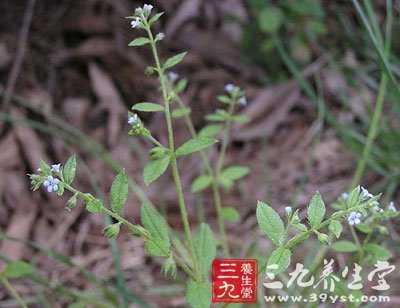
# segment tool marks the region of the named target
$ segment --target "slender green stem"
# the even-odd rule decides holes
[[[388,81],[386,74],[382,74],[378,95],[375,108],[372,119],[370,127],[368,133],[367,138],[362,154],[361,158],[358,163],[351,185],[350,190],[357,186],[361,179],[365,169],[372,147],[374,141],[376,136],[379,129],[379,121],[380,121],[385,98]]]
[[[102,205],[101,208],[101,212],[113,218],[127,227],[128,229],[144,238],[144,239],[149,240],[151,239],[151,235],[144,229],[140,226],[135,225],[131,223],[127,220],[122,217],[118,214],[114,212]],[[85,201],[88,202],[92,201],[95,198],[89,194],[85,194],[79,191],[68,184],[64,183],[64,187],[69,191],[74,194],[76,194]],[[179,256],[173,253],[173,257],[175,261],[188,275],[192,280],[197,280],[193,273],[190,269]]]
[[[1,277],[0,279],[2,283],[10,294],[16,301],[19,305],[19,306],[24,308],[28,308],[27,304],[25,303],[23,299],[18,293],[8,280],[4,277]]]
[[[222,201],[220,192],[219,187],[219,180],[212,168],[210,161],[204,151],[202,150],[200,154],[207,172],[213,179],[212,184],[212,190],[217,217],[219,232],[221,239],[221,244],[223,251],[225,257],[230,257],[229,246],[226,234],[226,230],[224,218],[222,215]],[[193,138],[197,137],[197,133],[195,129],[192,121],[189,115],[185,114],[184,118],[189,131]],[[176,99],[181,108],[185,108],[187,106],[176,92],[175,95]],[[228,130],[229,133],[229,127]],[[226,151],[226,145],[225,148]]]
[[[217,216],[223,250],[225,255],[228,257],[230,256],[229,248],[227,239],[225,226],[224,219],[222,215],[222,204],[219,190],[218,186],[220,181],[219,179],[225,158],[227,148],[229,141],[229,136],[235,104],[231,103],[229,107],[228,113],[228,117],[224,127],[221,148],[219,156],[217,161],[214,178],[212,185],[213,193],[215,197],[215,204],[217,212]]]
[[[187,242],[188,242],[190,252],[194,268],[196,273],[199,274],[197,259],[195,252],[187,213],[184,199],[183,192],[178,169],[177,164],[177,159],[175,153],[174,138],[171,115],[168,96],[164,73],[163,69],[161,65],[157,50],[156,43],[150,28],[146,20],[146,18],[142,18],[145,26],[146,31],[150,40],[150,44],[153,56],[156,63],[156,66],[161,86],[164,104],[165,114],[167,125],[169,147],[171,154],[171,163],[170,161],[174,182],[176,187],[178,202]]]
[[[149,139],[151,141],[157,146],[164,149],[166,148],[156,139],[150,134],[151,135],[147,135],[147,136]]]

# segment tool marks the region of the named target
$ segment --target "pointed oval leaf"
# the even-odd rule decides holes
[[[248,167],[240,166],[231,166],[222,171],[220,176],[225,179],[228,180],[233,181],[238,180],[244,177],[249,173],[249,169]]]
[[[9,264],[7,266],[0,275],[6,278],[12,278],[10,279],[19,278],[25,276],[33,272],[33,267],[29,264],[25,262],[21,261],[17,261]]]
[[[335,242],[332,246],[332,249],[337,252],[354,252],[358,250],[356,244],[346,240],[341,240],[343,241],[339,241]]]
[[[178,156],[188,155],[188,154],[199,151],[208,147],[216,143],[218,141],[212,138],[194,138],[185,143],[180,147],[176,150],[175,154]]]
[[[209,175],[201,175],[195,179],[192,184],[191,187],[192,192],[198,192],[203,190],[210,186],[214,178]]]
[[[111,206],[116,213],[119,214],[124,206],[128,196],[128,188],[129,190],[127,178],[124,170],[122,170],[117,176],[113,182],[111,188],[110,194],[111,202]]]
[[[178,54],[166,60],[166,61],[163,66],[163,70],[166,70],[172,67],[181,62],[187,53],[188,52],[184,52],[179,54]]]
[[[314,227],[320,224],[324,216],[325,212],[325,205],[323,200],[319,192],[315,192],[317,193],[311,198],[307,212],[308,219],[311,226],[312,227]]]
[[[164,109],[161,105],[153,103],[147,102],[144,102],[136,104],[132,107],[132,110],[135,110],[145,112],[159,112],[164,111]]]
[[[343,229],[341,223],[335,220],[332,220],[329,226],[329,230],[334,233],[334,235],[338,238],[339,238],[341,233]]]
[[[216,241],[212,231],[208,225],[202,222],[193,237],[193,242],[195,250],[195,254],[196,254],[201,275],[201,280],[206,281],[208,277],[211,267],[212,262],[216,255]]]
[[[284,240],[284,233],[285,235],[284,225],[280,217],[273,208],[262,202],[258,201],[256,213],[257,221],[260,228],[275,245],[278,246],[282,244]]]
[[[87,203],[86,206],[86,210],[89,212],[93,213],[97,213],[101,211],[102,203],[102,201],[98,199],[93,199]]]
[[[141,221],[144,228],[149,232],[151,236],[151,240],[148,241],[145,246],[146,250],[150,253],[157,256],[168,256],[171,252],[171,246],[169,237],[168,232],[168,228],[166,222],[156,209],[148,205],[143,205],[141,209]]]
[[[171,116],[174,118],[181,118],[185,116],[190,115],[191,111],[191,109],[189,108],[180,108],[173,110]]]
[[[75,155],[68,159],[64,167],[63,172],[64,180],[67,184],[71,184],[72,183],[75,176],[76,170],[76,159]]]
[[[273,252],[270,257],[267,264],[267,269],[265,270],[269,273],[277,274],[282,272],[289,266],[291,258],[291,250],[281,248],[274,251]]]
[[[223,125],[219,124],[210,124],[212,125],[208,125],[202,128],[198,134],[199,137],[213,137],[222,129]]]
[[[151,42],[150,41],[148,38],[144,37],[141,37],[137,38],[132,41],[128,44],[128,46],[133,47],[142,46],[147,44]]]
[[[148,185],[157,179],[163,174],[164,174],[170,162],[170,156],[166,156],[161,158],[151,160],[145,165],[143,173],[144,181],[146,185]]]
[[[223,207],[221,212],[221,216],[225,219],[226,219],[232,222],[238,222],[240,219],[240,215],[236,208],[232,207]]]

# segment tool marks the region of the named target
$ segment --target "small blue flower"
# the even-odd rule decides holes
[[[53,164],[51,167],[51,172],[58,173],[60,170],[61,164]]]
[[[144,12],[149,13],[150,13],[153,7],[152,5],[148,4],[144,4],[143,9]]]
[[[139,17],[136,17],[136,19],[131,21],[131,24],[132,28],[140,28],[140,25],[141,21]]]
[[[392,211],[397,212],[397,210],[394,205],[393,201],[392,200],[389,204],[388,210]]]
[[[351,226],[352,224],[352,226],[360,223],[361,222],[360,218],[362,217],[362,214],[358,212],[352,212],[348,217],[348,221]]]
[[[57,191],[58,189],[58,185],[60,182],[59,180],[52,177],[53,176],[48,176],[46,180],[45,180],[43,184],[47,189],[47,190],[50,194],[52,191]]]
[[[235,85],[231,84],[226,84],[225,86],[225,90],[229,93],[230,93],[235,89]]]
[[[285,207],[285,211],[287,215],[290,215],[292,212],[292,208],[290,206],[286,206],[288,207]]]
[[[137,114],[133,114],[133,116],[130,116],[128,120],[128,124],[133,125],[137,124],[138,122],[138,118]]]
[[[246,106],[247,104],[247,100],[245,96],[244,96],[240,98],[239,102],[242,106]]]
[[[178,74],[174,72],[170,72],[169,71],[168,76],[172,81],[174,81],[179,78],[179,74]]]
[[[349,196],[349,194],[344,192],[344,193],[341,194],[341,198],[344,200],[347,200]]]

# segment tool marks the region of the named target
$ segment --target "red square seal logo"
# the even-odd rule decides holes
[[[212,267],[212,281],[213,291],[212,302],[225,302],[248,303],[255,303],[257,300],[257,260],[253,259],[214,259]]]

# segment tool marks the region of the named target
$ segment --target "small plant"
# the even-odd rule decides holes
[[[134,224],[122,217],[121,213],[127,199],[129,190],[128,177],[124,170],[117,175],[110,188],[110,207],[106,206],[101,199],[89,193],[83,192],[73,186],[77,163],[74,155],[64,165],[58,164],[49,165],[41,160],[37,174],[30,175],[33,191],[43,186],[49,193],[54,193],[60,196],[67,192],[72,194],[66,205],[67,210],[73,209],[79,202],[83,202],[87,211],[91,213],[102,213],[113,218],[115,222],[104,228],[102,232],[109,240],[119,235],[121,227],[126,227],[134,236],[144,238],[146,242],[144,247],[150,255],[164,258],[162,272],[176,278],[179,268],[188,276],[186,299],[192,307],[209,307],[211,303],[211,287],[209,279],[212,261],[218,255],[225,257],[231,257],[231,249],[226,237],[225,220],[239,221],[239,215],[234,208],[222,206],[220,189],[230,190],[236,182],[249,173],[248,168],[243,166],[225,166],[225,156],[229,143],[229,137],[232,123],[249,121],[245,116],[234,114],[237,109],[247,104],[244,91],[233,84],[226,85],[224,94],[218,96],[217,100],[226,105],[227,109],[219,109],[205,118],[211,123],[197,133],[190,118],[190,110],[180,96],[188,82],[169,70],[182,61],[187,53],[180,53],[162,62],[159,57],[157,46],[164,38],[164,33],[153,34],[152,26],[164,13],[151,14],[152,6],[145,4],[143,8],[137,8],[134,15],[130,17],[132,28],[145,32],[146,36],[134,39],[129,45],[135,47],[149,45],[155,64],[147,68],[146,74],[157,74],[163,99],[163,103],[143,102],[133,105],[132,112],[128,112],[129,135],[141,136],[151,141],[154,145],[149,154],[150,158],[143,169],[143,182],[149,185],[170,169],[172,174],[185,235],[185,247],[188,253],[183,254],[175,246],[174,236],[171,232],[165,218],[151,204],[143,204],[141,210],[141,224]],[[351,227],[361,227],[361,221],[371,233],[378,227],[377,222],[398,215],[392,204],[387,210],[377,209],[380,196],[371,195],[363,189],[357,187],[348,194],[342,196],[335,205],[337,209],[329,218],[325,218],[326,207],[322,198],[318,192],[311,198],[307,211],[308,224],[302,223],[299,217],[299,209],[285,208],[286,218],[286,225],[274,209],[263,202],[258,202],[256,212],[259,227],[275,246],[266,263],[259,267],[263,270],[277,264],[272,271],[274,275],[286,269],[290,263],[292,251],[295,246],[315,235],[322,244],[331,245],[332,238],[325,233],[329,230],[339,239],[343,229],[342,221],[346,219]],[[205,171],[192,182],[192,192],[199,193],[208,187],[212,188],[219,229],[218,243],[210,226],[205,223],[199,225],[196,232],[192,234],[186,209],[186,203],[182,188],[178,160],[182,157],[191,154],[200,154]],[[147,129],[137,113],[143,112],[159,112],[164,114],[168,136],[168,144],[164,145]],[[175,141],[173,123],[174,118],[184,118],[192,138],[177,148]],[[220,142],[219,155],[215,165],[208,159],[206,149]],[[218,141],[214,139],[219,132],[223,138]],[[357,246],[361,254],[365,253],[364,248]],[[217,252],[218,245],[223,249]]]

